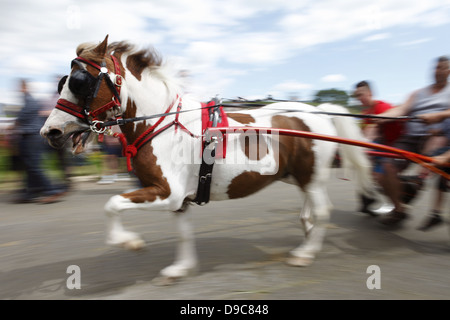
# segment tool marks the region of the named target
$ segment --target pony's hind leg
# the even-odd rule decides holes
[[[175,214],[177,221],[177,225],[180,235],[175,260],[173,264],[161,270],[161,276],[171,279],[184,277],[195,271],[198,262],[196,253],[194,232],[190,221],[185,211],[177,211]]]
[[[120,217],[120,213],[123,209],[122,208],[121,203],[128,201],[130,201],[118,195],[111,197],[109,201],[105,205],[105,209],[107,220],[107,232],[106,243],[109,245],[120,246],[132,250],[137,250],[142,249],[145,245],[144,241],[139,234],[129,231],[125,230],[122,224]]]
[[[303,216],[301,217],[304,230],[305,230],[305,241],[299,246],[291,251],[287,261],[288,264],[294,266],[308,266],[313,263],[317,253],[321,250],[326,231],[326,224],[328,223],[329,219],[330,206],[325,188],[321,188],[317,187],[305,193],[305,201],[304,206],[302,209],[302,214],[307,213],[313,213],[313,217]]]
[[[305,234],[305,237],[308,237],[309,233],[310,233],[314,226],[313,218],[312,213],[311,202],[308,197],[305,197],[303,206],[300,213],[300,221],[302,225],[303,230]]]

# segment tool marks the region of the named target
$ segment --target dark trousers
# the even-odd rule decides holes
[[[42,156],[45,149],[43,138],[37,134],[26,134],[21,136],[19,147],[20,159],[24,167],[26,176],[25,179],[25,196],[32,198],[41,195],[47,196],[61,192],[58,187],[54,186],[46,175],[42,166]]]

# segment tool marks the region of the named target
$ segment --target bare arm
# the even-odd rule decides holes
[[[443,165],[449,163],[450,163],[450,150],[440,155],[436,156],[432,158],[434,163],[437,165]]]
[[[413,92],[409,97],[404,103],[400,105],[390,109],[378,115],[378,116],[389,117],[398,117],[405,116],[409,114],[414,100],[415,100],[416,92]],[[382,123],[390,121],[390,120],[379,119],[375,122]]]
[[[419,115],[418,117],[426,122],[427,124],[431,124],[441,122],[448,118],[450,118],[450,109],[447,109],[447,110],[439,112],[434,113],[430,113]]]

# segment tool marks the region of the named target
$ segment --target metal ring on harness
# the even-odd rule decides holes
[[[107,129],[107,127],[105,126],[99,128],[98,126],[99,124],[103,124],[103,121],[95,120],[94,120],[90,126],[91,131],[92,131],[99,134],[103,134]]]

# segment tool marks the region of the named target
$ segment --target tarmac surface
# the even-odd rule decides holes
[[[51,204],[11,204],[12,191],[0,191],[1,212],[0,217],[0,299],[7,300],[129,299],[140,300],[302,300],[315,299],[328,300],[367,299],[448,300],[450,296],[450,229],[446,224],[426,233],[416,229],[430,208],[432,192],[430,186],[418,196],[410,210],[411,218],[405,221],[400,228],[388,228],[378,223],[377,219],[357,212],[359,206],[353,182],[340,179],[342,172],[336,168],[328,188],[334,207],[322,251],[311,266],[304,268],[287,266],[284,261],[289,251],[299,245],[304,237],[298,220],[302,201],[300,192],[291,185],[276,183],[258,193],[244,199],[211,203],[202,207],[193,204],[190,213],[196,235],[196,242],[200,265],[196,274],[165,287],[159,280],[159,271],[173,262],[178,233],[171,213],[131,211],[123,215],[123,223],[129,230],[141,233],[147,244],[145,249],[135,252],[105,245],[105,220],[103,207],[109,197],[134,187],[133,182],[119,182],[109,185],[99,185],[94,181],[76,182],[74,190],[59,202]],[[79,267],[80,289],[68,287],[72,266]],[[380,288],[368,289],[369,277],[375,274],[371,266],[377,266]]]

